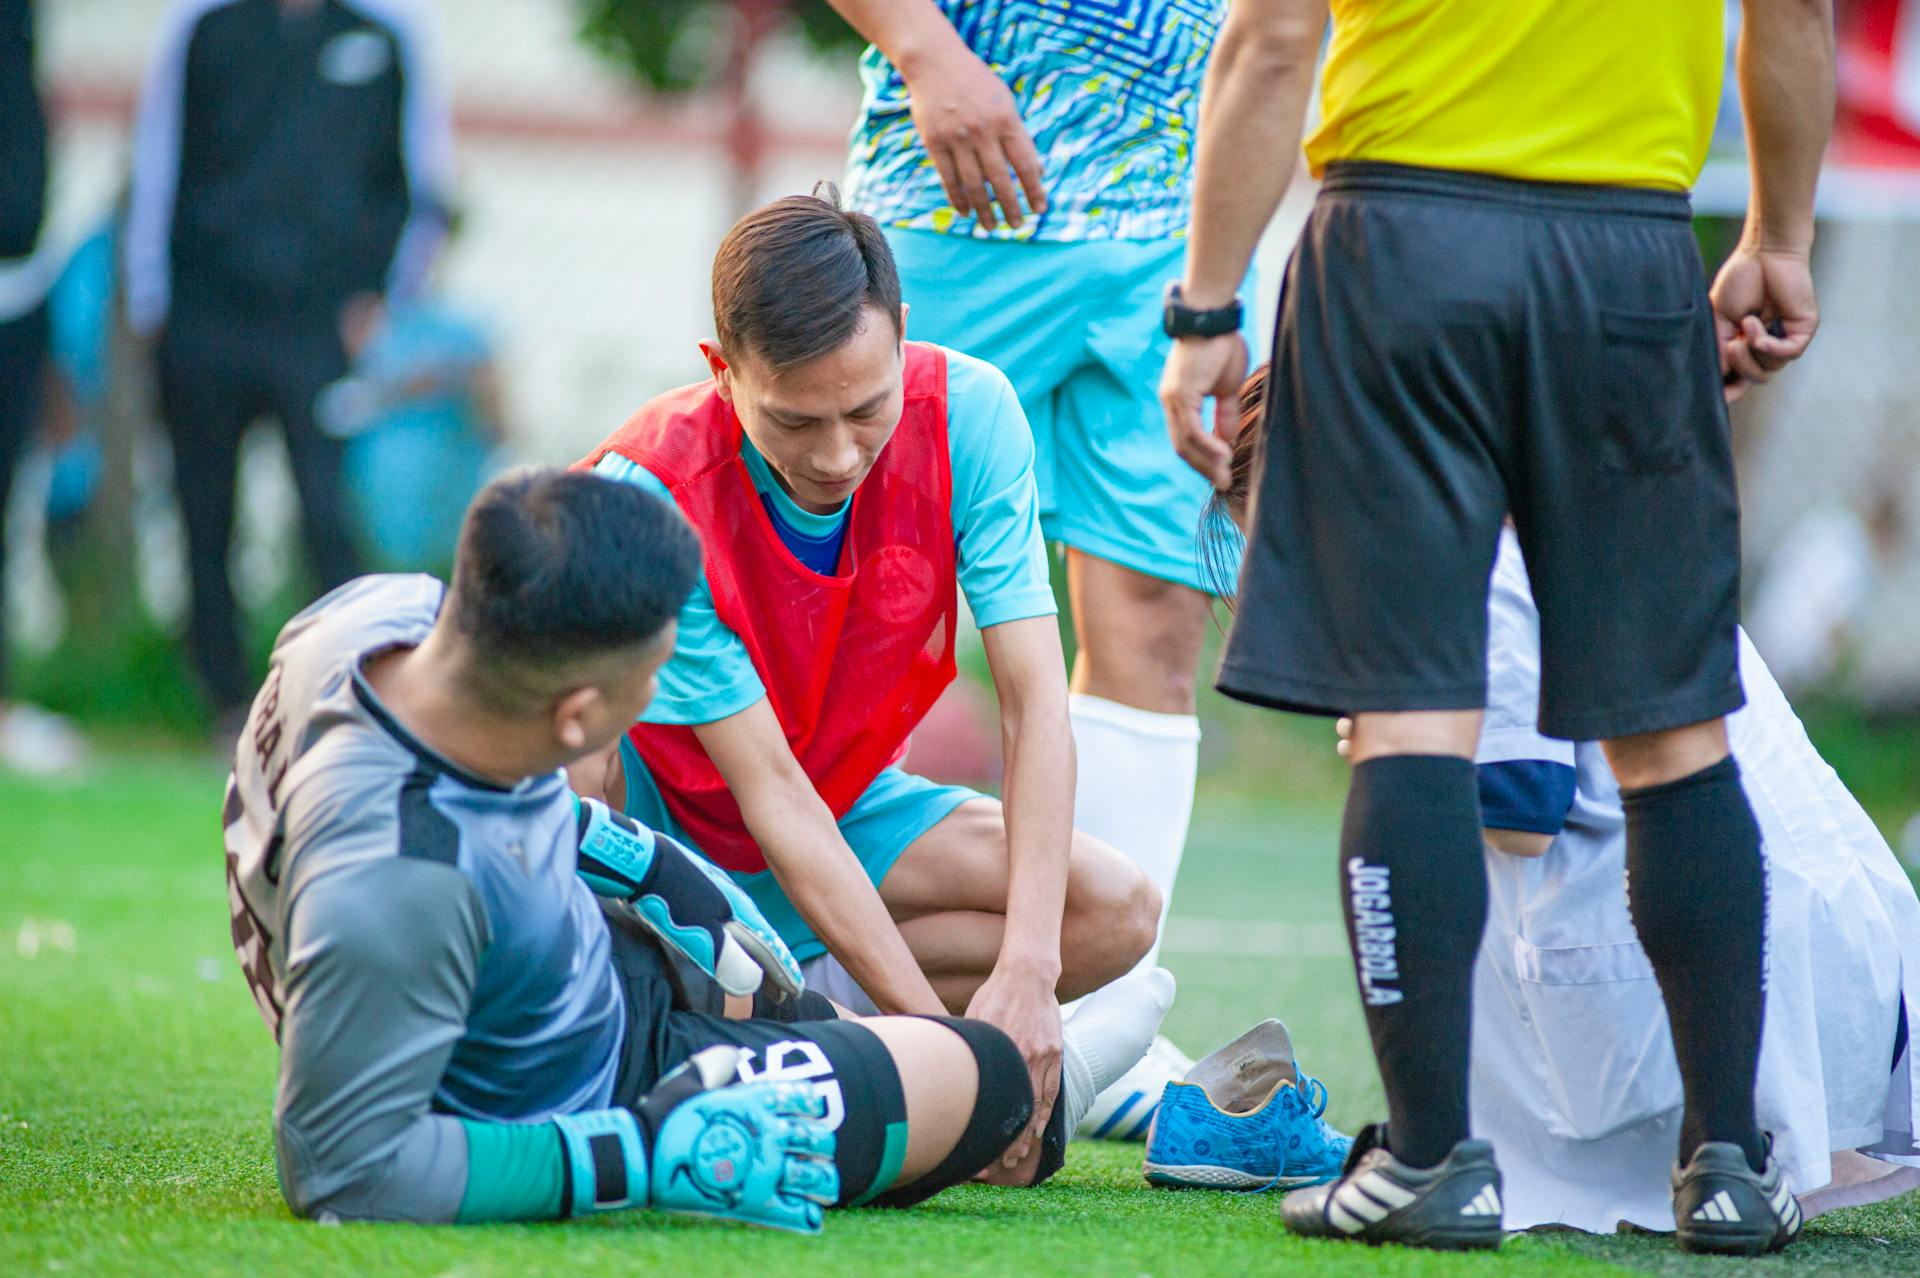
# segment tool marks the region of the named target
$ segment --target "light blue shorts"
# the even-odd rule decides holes
[[[838,824],[843,836],[876,889],[909,845],[964,803],[983,796],[964,786],[938,784],[894,767],[881,771]],[[826,953],[826,946],[807,925],[769,870],[753,874],[734,873],[733,878],[755,902],[801,962]],[[627,780],[626,811],[630,817],[691,847],[696,846],[670,814],[654,782],[628,739],[621,739],[621,752]]]
[[[1004,242],[924,231],[888,230],[910,312],[907,336],[955,348],[997,365],[1013,384],[1033,428],[1045,536],[1147,575],[1204,589],[1197,538],[1212,486],[1178,457],[1170,442],[1156,391],[1170,345],[1160,327],[1163,287],[1183,272],[1185,241]],[[1241,295],[1251,306],[1254,282],[1249,276]]]

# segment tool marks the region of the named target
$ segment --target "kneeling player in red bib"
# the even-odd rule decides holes
[[[1161,905],[1154,885],[1121,855],[1071,828],[1075,768],[1062,656],[1039,523],[1031,434],[1012,388],[998,369],[955,351],[904,341],[906,314],[889,249],[875,222],[817,197],[790,197],[754,212],[729,231],[713,265],[716,340],[702,345],[713,377],[652,400],[585,463],[672,499],[705,542],[705,580],[682,613],[679,638],[652,706],[596,775],[576,774],[576,786],[606,791],[639,821],[674,834],[734,874],[806,965],[811,986],[863,1011],[973,1014],[1006,1029],[1028,1058],[1046,1121],[1059,1071],[1060,999],[1081,996],[1130,970],[1151,946]],[[979,625],[1001,708],[1005,803],[900,770],[909,735],[953,677],[961,591]],[[1142,1016],[1164,1014],[1171,979]]]

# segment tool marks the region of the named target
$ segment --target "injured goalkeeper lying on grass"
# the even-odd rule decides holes
[[[281,1050],[274,1123],[281,1185],[290,1207],[306,1217],[439,1222],[551,1218],[641,1205],[814,1233],[827,1205],[911,1205],[972,1176],[1011,1186],[1040,1183],[1061,1166],[1067,1135],[1098,1091],[1142,1056],[1172,998],[1171,978],[1156,969],[1091,996],[1066,1026],[1061,1101],[1036,1139],[1029,1071],[1010,1038],[983,1022],[951,1017],[840,1018],[828,1000],[805,990],[790,952],[732,883],[673,842],[570,792],[562,765],[611,741],[645,705],[700,559],[692,533],[667,504],[633,487],[586,474],[545,471],[512,475],[486,488],[467,514],[451,589],[426,576],[365,577],[336,590],[285,627],[236,753],[224,814],[233,937],[247,980]]]

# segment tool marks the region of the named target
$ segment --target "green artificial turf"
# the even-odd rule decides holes
[[[217,1274],[779,1274],[1006,1275],[1472,1274],[1729,1273],[1731,1262],[1683,1257],[1662,1239],[1517,1237],[1497,1255],[1462,1257],[1295,1242],[1279,1230],[1276,1197],[1153,1192],[1138,1179],[1139,1147],[1076,1144],[1066,1172],[1039,1192],[961,1188],[911,1212],[836,1212],[816,1241],[631,1213],[566,1224],[491,1227],[319,1226],[291,1219],[276,1190],[268,1129],[275,1054],[229,951],[218,822],[219,774],[203,761],[119,759],[82,785],[50,790],[0,778],[0,1273]],[[1328,800],[1264,806],[1206,796],[1183,878],[1166,957],[1183,984],[1168,1031],[1197,1055],[1265,1015],[1281,1015],[1294,1030],[1303,1065],[1329,1082],[1332,1118],[1348,1129],[1380,1107],[1335,913],[1330,846],[1337,814]],[[1750,1262],[1753,1271],[1920,1275],[1920,1198],[1822,1218],[1786,1257]]]

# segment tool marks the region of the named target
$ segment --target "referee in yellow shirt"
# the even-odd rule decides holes
[[[1364,1006],[1388,1101],[1388,1123],[1364,1130],[1339,1181],[1289,1197],[1284,1220],[1299,1234],[1443,1247],[1491,1247],[1501,1240],[1500,1177],[1490,1145],[1467,1138],[1469,988],[1487,902],[1473,758],[1484,704],[1487,583],[1503,515],[1515,518],[1542,616],[1542,732],[1603,742],[1623,788],[1633,922],[1666,1001],[1686,1101],[1673,1186],[1679,1242],[1691,1250],[1756,1253],[1791,1241],[1801,1216],[1755,1117],[1754,1085],[1762,1022],[1766,889],[1758,832],[1727,744],[1723,718],[1744,701],[1736,669],[1738,513],[1725,403],[1805,351],[1818,322],[1808,265],[1815,181],[1833,110],[1831,0],[1746,0],[1738,62],[1754,186],[1744,237],[1709,293],[1692,236],[1687,192],[1703,161],[1720,89],[1723,0],[1334,0],[1319,125],[1305,149],[1324,186],[1288,269],[1274,346],[1264,469],[1221,690],[1275,708],[1355,717],[1339,873]],[[1165,312],[1175,342],[1161,388],[1176,448],[1224,488],[1245,351],[1231,324],[1237,283],[1292,174],[1329,0],[1235,0],[1203,90],[1190,256]]]

